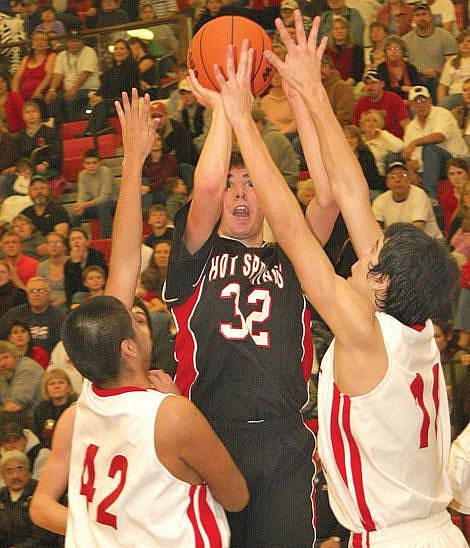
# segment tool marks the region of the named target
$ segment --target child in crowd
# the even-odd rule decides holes
[[[184,181],[178,177],[170,177],[163,183],[163,189],[168,196],[166,204],[166,209],[169,217],[172,221],[177,210],[188,201],[188,190]]]
[[[41,232],[37,229],[31,219],[25,215],[19,214],[14,217],[12,223],[12,231],[20,237],[22,244],[22,249],[23,253],[36,259],[40,259],[45,255],[47,251],[45,243],[45,238]]]
[[[43,445],[49,448],[51,447],[52,435],[56,424],[61,414],[77,399],[77,395],[73,387],[69,376],[64,370],[56,368],[48,371],[45,375],[43,379],[41,390],[44,400],[39,404],[34,413],[33,424],[33,431],[39,438]]]
[[[174,228],[169,225],[169,218],[168,213],[165,207],[159,204],[153,204],[148,211],[148,215],[147,224],[152,228],[152,232],[147,236],[144,242],[146,246],[153,248],[160,241],[171,241],[173,237]]]
[[[103,295],[107,277],[105,271],[99,265],[92,265],[85,268],[82,275],[83,285],[87,288],[88,292],[76,292],[72,298],[71,309],[74,309],[84,302],[85,302],[94,297]]]
[[[46,369],[49,363],[49,353],[44,348],[39,345],[33,344],[31,337],[30,327],[26,321],[21,319],[16,319],[10,324],[7,337],[8,337],[8,341],[15,345],[20,355],[29,357],[38,363],[45,369]]]
[[[0,204],[9,196],[16,195],[27,195],[32,175],[33,175],[33,165],[31,161],[25,158],[18,160],[11,172],[6,172],[0,175]]]

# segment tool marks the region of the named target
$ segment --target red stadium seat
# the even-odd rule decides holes
[[[83,134],[84,131],[88,122],[87,120],[81,120],[79,121],[69,122],[63,123],[60,127],[60,133],[63,140],[75,139],[75,135],[79,134]]]
[[[110,257],[111,251],[111,240],[110,238],[108,239],[91,239],[89,243],[91,247],[102,252],[104,256],[107,263],[109,264]]]
[[[85,137],[85,138],[65,140],[63,142],[63,154],[64,160],[61,174],[68,182],[75,182],[78,178],[78,174],[83,168],[83,155],[85,151],[95,147],[93,137]]]
[[[116,149],[121,146],[121,136],[114,134],[109,134],[105,135],[98,136],[97,141],[99,153],[102,158],[108,158],[116,156]]]

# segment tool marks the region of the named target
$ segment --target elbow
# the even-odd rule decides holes
[[[250,497],[246,481],[243,478],[243,485],[240,489],[239,495],[234,497],[230,500],[224,504],[224,510],[231,512],[239,512],[246,508],[250,499]]]
[[[38,497],[35,495],[33,495],[29,508],[29,516],[34,525],[39,527],[43,527],[41,508],[41,504],[38,500]]]

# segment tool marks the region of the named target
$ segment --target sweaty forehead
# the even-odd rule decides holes
[[[230,168],[228,175],[228,181],[232,181],[236,179],[247,180],[251,179],[250,178],[248,171],[246,168],[239,166],[241,167],[234,167]]]

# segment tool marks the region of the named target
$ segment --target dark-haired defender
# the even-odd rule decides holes
[[[132,105],[123,92],[123,107],[116,106],[122,127],[124,148],[123,175],[115,222],[109,275],[105,296],[95,297],[69,314],[63,326],[62,336],[65,348],[75,366],[86,379],[77,405],[64,412],[57,426],[52,446],[52,452],[31,505],[31,514],[34,521],[57,533],[66,534],[66,547],[98,546],[102,547],[137,546],[169,548],[229,546],[229,531],[223,508],[233,511],[240,511],[248,501],[247,487],[244,479],[225,448],[196,407],[185,398],[153,389],[148,378],[151,355],[151,341],[148,324],[141,309],[132,306],[140,265],[142,222],[140,179],[143,163],[154,140],[154,128],[149,122],[149,99],[148,94],[140,108],[137,92],[133,90]],[[68,510],[57,502],[67,487],[68,480]]]
[[[452,296],[458,281],[458,269],[447,253],[418,228],[406,225],[394,225],[383,235],[372,214],[366,182],[329,105],[328,97],[321,83],[321,58],[326,41],[317,49],[318,17],[314,22],[308,43],[304,33],[300,11],[295,10],[296,44],[278,19],[277,26],[289,52],[284,64],[271,53],[266,54],[284,78],[288,96],[301,99],[308,108],[311,130],[318,134],[321,156],[330,180],[332,192],[341,210],[359,258],[348,281],[338,277],[323,250],[307,228],[300,210],[281,176],[276,170],[250,116],[252,99],[248,78],[242,76],[251,72],[250,55],[243,56],[235,72],[232,51],[228,57],[228,80],[217,71],[225,111],[234,130],[262,207],[279,242],[293,262],[302,285],[313,305],[334,332],[335,338],[322,362],[318,397],[320,454],[327,478],[331,505],[340,522],[353,532],[350,546],[390,548],[433,547],[466,547],[462,534],[452,523],[446,509],[451,497],[446,469],[449,450],[449,419],[445,387],[430,317]]]

